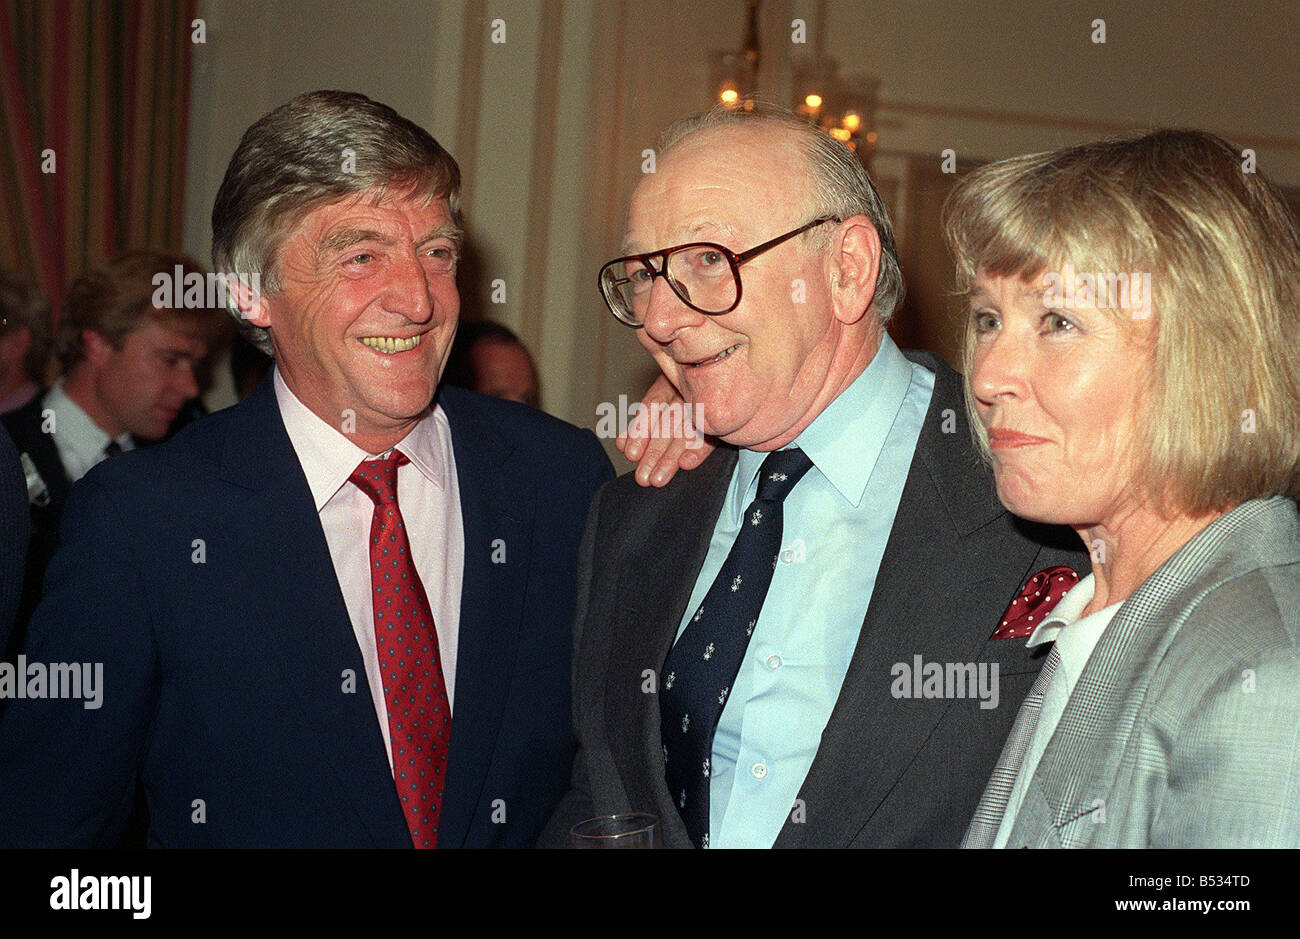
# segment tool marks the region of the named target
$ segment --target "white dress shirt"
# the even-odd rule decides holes
[[[1116,603],[1081,618],[1082,611],[1093,599],[1095,587],[1094,575],[1089,574],[1072,587],[1033,632],[1026,644],[1031,648],[1052,641],[1056,643],[1060,661],[1045,691],[1037,725],[1011,793],[993,847],[1004,848],[1015,823],[1028,786],[1055,731],[1070,696],[1098,641],[1122,604]]]
[[[273,381],[281,416],[311,490],[364,665],[374,708],[392,769],[390,732],[375,638],[369,556],[370,529],[375,506],[370,497],[347,481],[362,461],[386,456],[369,454],[306,407],[286,385],[277,368]],[[464,536],[450,429],[444,410],[435,406],[395,448],[411,461],[398,470],[398,502],[409,539],[412,558],[427,595],[436,626],[440,659],[448,701],[454,712],[455,670],[464,558]]]
[[[63,389],[63,380],[61,377],[46,394],[42,402],[42,409],[53,413],[52,437],[69,481],[75,483],[106,457],[105,449],[112,439]],[[134,443],[129,433],[125,432],[115,439],[123,451],[134,449]]]

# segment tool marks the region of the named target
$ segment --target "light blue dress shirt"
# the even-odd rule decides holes
[[[887,334],[868,368],[793,441],[815,464],[785,501],[782,551],[760,616],[718,726],[712,749],[710,792],[710,847],[771,847],[791,811],[838,696],[858,638],[933,391],[934,373],[907,360]],[[744,511],[757,495],[757,475],[767,453],[742,450],[678,636],[704,598],[738,535]]]

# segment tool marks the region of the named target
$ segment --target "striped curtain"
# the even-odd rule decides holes
[[[0,0],[0,262],[0,266],[25,272],[42,284],[56,319],[69,281],[103,258],[131,247],[180,248],[181,240],[192,36],[196,0]]]

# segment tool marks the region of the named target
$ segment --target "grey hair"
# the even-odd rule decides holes
[[[227,276],[256,275],[264,293],[280,289],[277,267],[278,251],[293,225],[312,209],[370,189],[400,192],[432,201],[446,197],[455,225],[460,226],[460,171],[454,159],[422,128],[389,107],[359,94],[340,91],[315,91],[299,95],[259,119],[245,133],[230,162],[216,198],[212,214],[214,270]],[[230,296],[226,303],[245,337],[267,354],[274,354],[267,330],[247,322]]]
[[[902,302],[905,286],[898,259],[892,222],[883,201],[858,157],[845,144],[802,119],[788,109],[765,102],[754,102],[752,109],[732,108],[718,105],[708,111],[678,120],[661,134],[658,151],[661,157],[696,133],[738,126],[766,126],[787,131],[796,136],[808,161],[809,189],[807,210],[810,217],[831,216],[843,219],[858,215],[866,216],[877,230],[881,244],[881,258],[872,305],[881,323],[886,322]],[[831,236],[827,229],[817,229],[807,235],[819,251],[829,249]]]

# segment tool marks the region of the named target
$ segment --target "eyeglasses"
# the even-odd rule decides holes
[[[721,315],[734,310],[740,302],[742,294],[740,266],[792,238],[828,221],[839,223],[843,220],[833,216],[823,216],[764,243],[738,254],[717,243],[689,243],[647,253],[618,258],[605,264],[600,271],[597,283],[610,310],[624,324],[636,328],[643,327],[655,277],[664,277],[678,298],[690,308],[706,315]]]

